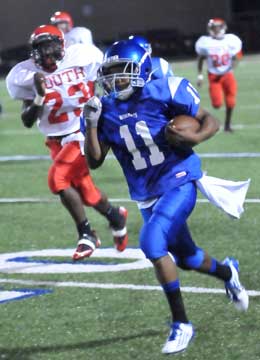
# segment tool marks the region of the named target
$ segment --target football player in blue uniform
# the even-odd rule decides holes
[[[227,258],[221,263],[196,245],[189,231],[187,220],[196,203],[196,180],[202,176],[200,159],[192,149],[193,146],[213,136],[219,128],[219,123],[212,115],[200,107],[200,97],[196,90],[187,79],[178,77],[164,77],[150,81],[152,67],[150,55],[142,47],[129,41],[119,41],[111,46],[106,52],[104,61],[99,70],[98,80],[106,94],[100,99],[96,97],[91,98],[84,107],[84,114],[87,124],[87,136],[85,144],[86,156],[90,167],[94,169],[100,166],[111,148],[120,164],[124,173],[132,200],[136,201],[143,217],[144,223],[140,232],[140,246],[145,255],[153,264],[157,278],[163,289],[171,310],[172,322],[170,333],[161,351],[166,354],[180,352],[186,349],[194,335],[194,329],[186,314],[181,293],[177,270],[177,266],[187,270],[193,270],[210,275],[222,280],[235,306],[242,311],[248,308],[248,294],[240,283],[238,263],[234,258]],[[170,120],[180,114],[188,115],[196,118],[200,124],[199,132],[173,130],[176,141],[170,146],[165,137],[165,129]]]
[[[151,57],[152,67],[151,78],[153,79],[157,79],[166,76],[173,76],[173,72],[170,64],[164,58],[152,56],[152,48],[151,44],[145,37],[138,35],[130,35],[128,39],[139,45],[145,49],[149,54]]]

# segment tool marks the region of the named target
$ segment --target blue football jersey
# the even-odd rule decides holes
[[[164,59],[159,57],[151,57],[152,65],[152,71],[151,78],[153,79],[157,79],[161,78],[165,76],[169,77],[174,75],[170,64]]]
[[[197,92],[187,79],[176,77],[163,77],[163,78],[147,82],[145,86],[136,90],[132,96],[126,101],[122,101],[110,96],[102,97],[102,112],[98,128],[98,135],[100,140],[110,145],[121,166],[127,181],[131,198],[137,201],[144,201],[161,195],[167,190],[201,177],[201,166],[199,157],[191,150],[187,151],[175,150],[167,143],[164,132],[166,124],[176,115],[183,114],[195,116],[199,108],[200,98]]]

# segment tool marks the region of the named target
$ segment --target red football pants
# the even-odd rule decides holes
[[[47,139],[46,144],[49,148],[51,157],[53,161],[48,173],[48,184],[51,191],[55,194],[72,186],[78,191],[81,196],[83,203],[88,206],[94,206],[101,200],[101,192],[95,185],[91,177],[87,163],[84,156],[81,154],[79,142],[75,141],[67,143],[63,146],[61,146],[60,140],[52,139]]]
[[[233,72],[229,72],[223,75],[217,75],[208,73],[209,87],[209,91],[211,102],[213,107],[218,108],[223,105],[223,98],[225,99],[225,103],[228,108],[234,108],[236,103],[237,83],[235,78]]]

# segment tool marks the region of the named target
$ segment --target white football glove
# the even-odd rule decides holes
[[[102,104],[100,100],[97,96],[93,96],[88,100],[84,106],[83,111],[83,116],[86,122],[87,126],[91,127],[92,128],[97,128],[98,124],[98,121],[102,111]]]

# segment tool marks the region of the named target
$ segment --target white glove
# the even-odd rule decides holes
[[[83,111],[83,116],[88,126],[92,128],[97,128],[98,124],[98,121],[102,111],[102,104],[100,100],[97,96],[93,96],[88,100],[84,106]]]

